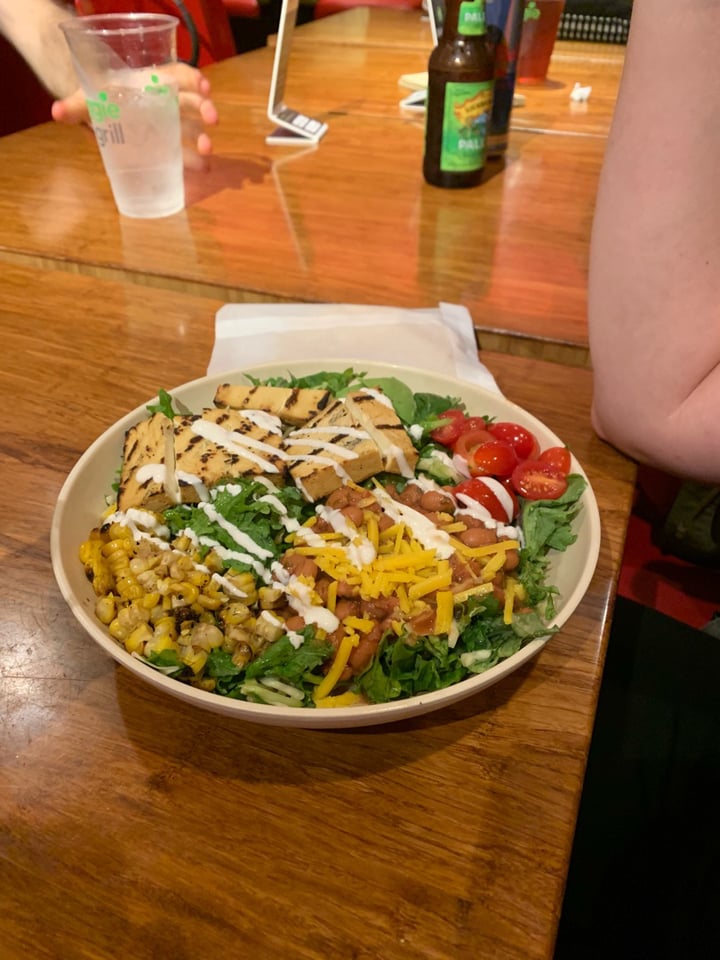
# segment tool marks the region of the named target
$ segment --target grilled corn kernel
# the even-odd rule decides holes
[[[197,650],[190,649],[189,652],[181,656],[182,662],[191,669],[197,675],[204,667],[207,661],[208,653],[204,650]]]
[[[236,601],[228,603],[219,615],[225,625],[230,626],[241,624],[245,622],[250,615],[250,608],[243,603]]]
[[[268,612],[264,612],[256,621],[255,631],[258,636],[264,640],[273,643],[284,633],[284,625],[280,620]]]
[[[163,616],[154,622],[154,634],[155,638],[166,635],[176,640],[178,634],[176,622],[174,616]]]
[[[117,607],[115,597],[111,595],[107,595],[99,598],[96,603],[95,608],[95,613],[97,617],[103,624],[108,625],[115,619]]]
[[[284,595],[281,589],[273,587],[259,587],[258,594],[259,601],[263,609],[273,609],[280,605],[284,600]]]
[[[195,602],[199,596],[199,591],[196,585],[185,581],[175,583],[171,588],[169,592],[172,598],[172,607],[186,606]]]
[[[250,661],[253,655],[252,649],[246,644],[241,644],[232,655],[232,661],[237,667],[241,668],[247,665]]]
[[[222,646],[224,640],[224,636],[222,632],[217,626],[207,623],[199,623],[195,625],[190,634],[193,647],[208,650]]]
[[[124,640],[124,645],[126,650],[131,653],[142,653],[145,643],[152,638],[153,634],[150,628],[146,623],[142,623],[133,629]]]
[[[198,596],[197,601],[198,604],[205,609],[212,610],[217,610],[225,601],[225,597],[220,594],[213,594],[203,593]]]
[[[179,644],[168,634],[161,634],[159,635],[153,634],[151,638],[146,641],[145,648],[145,655],[147,656],[151,653],[159,653],[168,650],[179,650]]]

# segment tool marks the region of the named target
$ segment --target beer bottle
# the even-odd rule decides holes
[[[494,59],[487,38],[484,0],[447,0],[442,37],[432,52],[428,63],[428,88],[426,104],[425,150],[423,172],[426,182],[436,186],[450,188],[472,187],[480,182],[485,159],[487,135],[493,100]]]

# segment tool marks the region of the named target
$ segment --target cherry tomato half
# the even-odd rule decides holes
[[[492,435],[485,429],[474,429],[461,433],[453,447],[453,452],[457,455],[463,458],[470,464],[474,450],[481,444],[493,439]]]
[[[490,424],[487,428],[496,439],[505,441],[512,446],[519,460],[536,458],[540,449],[539,444],[534,434],[526,428],[514,422],[499,421]]]
[[[434,442],[449,447],[453,446],[464,429],[466,418],[464,411],[458,408],[452,408],[441,413],[439,419],[449,421],[430,432],[430,437]]]
[[[493,519],[500,523],[510,523],[517,512],[517,500],[513,492],[506,488],[498,481],[490,477],[474,477],[461,482],[452,491],[457,496],[463,495],[477,502],[488,510]]]
[[[545,449],[538,458],[542,462],[546,463],[565,476],[569,474],[571,467],[571,456],[569,450],[565,447],[556,446]]]
[[[519,463],[512,473],[512,484],[516,492],[525,499],[536,500],[546,499],[551,500],[559,498],[567,490],[567,480],[565,476],[547,463],[540,460],[526,460]]]
[[[476,476],[492,476],[500,478],[510,476],[518,463],[518,458],[510,444],[497,440],[492,440],[482,443],[473,450],[468,464],[471,475]]]
[[[478,430],[488,430],[488,423],[483,416],[471,416],[466,418],[463,432]]]

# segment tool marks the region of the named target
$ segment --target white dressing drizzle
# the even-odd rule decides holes
[[[263,430],[272,434],[282,435],[282,423],[279,417],[265,411],[253,409],[243,409],[242,411],[238,411],[243,418],[247,419]]]
[[[278,583],[277,586],[283,589],[290,605],[303,619],[307,623],[312,623],[328,633],[332,633],[339,627],[340,621],[332,612],[323,606],[317,605],[312,602],[312,592],[310,586],[295,576],[291,576],[287,584]]]
[[[374,561],[377,555],[375,547],[369,539],[361,534],[347,519],[341,511],[320,504],[316,509],[317,515],[331,526],[333,530],[345,537],[348,542],[342,548],[351,564],[358,569],[370,564]]]
[[[228,430],[217,424],[201,419],[197,419],[191,423],[191,432],[213,443],[217,446],[239,455],[262,467],[266,472],[279,473],[279,469],[272,463],[265,458],[252,451],[259,451],[264,452],[276,458],[287,459],[283,452],[274,446],[236,432]]]
[[[440,559],[447,559],[455,553],[449,536],[445,531],[441,530],[428,518],[414,509],[393,499],[383,488],[374,489],[374,495],[385,511],[389,515],[397,522],[405,523],[412,533],[413,537],[427,549],[435,550]]]

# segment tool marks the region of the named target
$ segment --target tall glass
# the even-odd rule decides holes
[[[177,84],[163,67],[177,60],[176,31],[179,20],[173,16],[145,14],[111,14],[73,18],[59,23],[70,49],[75,69],[86,97],[91,122],[119,212],[128,217],[147,218],[168,216],[183,209],[185,202],[180,120]]]
[[[565,5],[565,0],[525,0],[524,12],[516,79],[518,83],[541,83],[546,79],[550,61],[557,35],[560,21]]]

